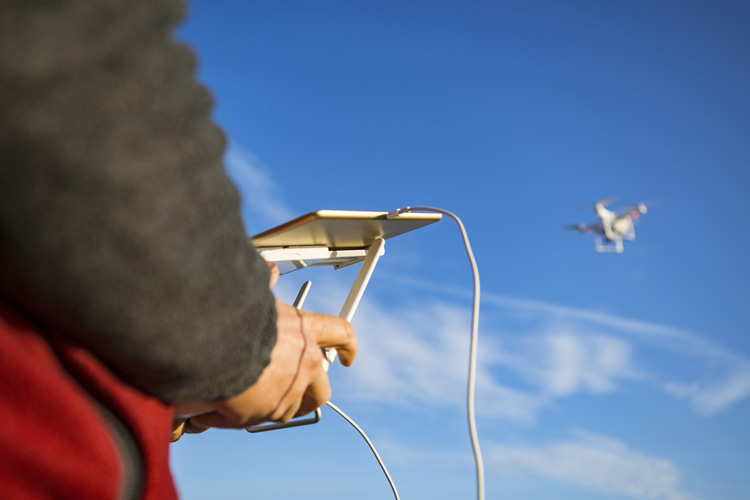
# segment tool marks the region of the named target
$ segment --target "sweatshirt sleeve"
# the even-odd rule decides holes
[[[269,273],[266,264],[251,245],[241,224],[238,193],[226,175],[221,161],[226,139],[211,119],[212,99],[195,80],[195,57],[188,48],[174,40],[172,32],[185,7],[177,0],[124,0],[31,2],[8,0],[0,5],[0,298],[84,346],[129,383],[167,402],[223,399],[237,394],[254,383],[269,360],[276,336],[274,299],[268,288]]]

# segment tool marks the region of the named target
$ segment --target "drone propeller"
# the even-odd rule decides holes
[[[641,205],[641,204],[646,206],[650,209],[651,208],[658,207],[662,205],[662,200],[658,199],[650,199],[652,200],[643,201],[638,204]]]
[[[590,232],[591,228],[587,225],[583,223],[579,223],[581,224],[572,224],[563,226],[564,231],[565,230],[573,230],[578,231],[582,233],[585,233]]]
[[[628,214],[634,218],[646,213],[648,209],[644,203],[637,203],[639,204],[630,205],[622,208],[617,212],[621,215],[625,215]]]
[[[619,212],[620,216],[626,215],[630,215],[631,219],[636,219],[641,215],[647,213],[648,209],[660,205],[660,201],[651,201],[647,202],[640,202],[636,204],[627,206],[622,208]]]
[[[584,211],[588,212],[589,211],[598,204],[604,206],[608,205],[612,203],[616,200],[616,196],[612,196],[596,201],[592,204],[583,204],[578,206],[577,209],[580,211]]]
[[[598,201],[593,205],[599,205],[606,206],[612,203],[617,200],[616,196],[611,196],[609,197]]]

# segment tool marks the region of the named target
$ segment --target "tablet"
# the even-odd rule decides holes
[[[258,249],[270,247],[290,247],[325,246],[332,250],[360,249],[367,248],[378,238],[388,239],[425,226],[441,220],[442,215],[433,213],[404,213],[392,219],[386,218],[387,212],[360,211],[320,210],[302,216],[252,237],[252,242]]]

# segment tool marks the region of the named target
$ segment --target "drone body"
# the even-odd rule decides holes
[[[592,223],[566,226],[566,229],[573,229],[583,233],[593,233],[596,252],[608,252],[623,253],[623,239],[635,240],[634,220],[647,212],[646,204],[640,203],[625,208],[616,213],[607,209],[606,205],[612,202],[612,198],[596,202],[593,208],[600,220]]]

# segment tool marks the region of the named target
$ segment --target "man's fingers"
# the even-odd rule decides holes
[[[309,386],[307,391],[303,396],[301,404],[295,416],[301,416],[311,412],[323,405],[330,400],[331,394],[331,388],[329,379],[325,371],[321,369],[316,380]]]
[[[273,289],[279,278],[280,272],[276,264],[272,262],[268,262],[269,271],[270,271],[269,285],[269,289]]]
[[[357,353],[357,339],[353,328],[349,322],[342,318],[323,314],[301,311],[303,318],[305,330],[314,335],[318,346],[326,348],[335,348],[341,361],[344,366],[351,366]]]
[[[240,429],[250,424],[241,423],[235,420],[228,418],[220,413],[218,412],[212,412],[192,417],[191,419],[195,425],[208,428],[212,427],[221,428],[235,428]],[[251,424],[260,422],[250,422]]]

